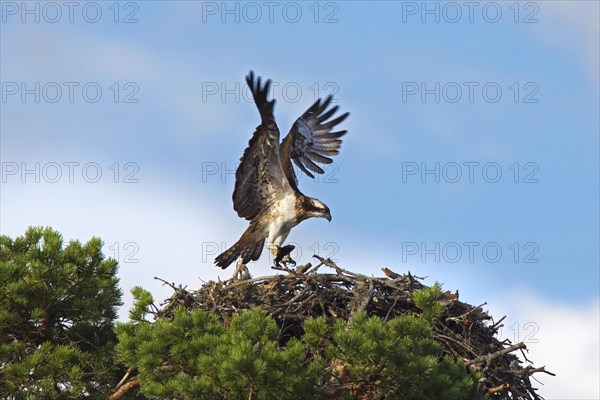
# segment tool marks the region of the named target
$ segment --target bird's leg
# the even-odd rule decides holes
[[[273,256],[277,256],[279,250],[279,246],[271,242],[268,242],[267,245],[267,247],[272,254]]]
[[[287,245],[282,247],[276,246],[276,251],[272,253],[276,256],[274,260],[276,267],[281,263],[285,264],[292,263],[295,267],[296,263],[291,257],[290,254],[296,247],[292,245]]]
[[[246,264],[243,263],[243,259],[240,257],[237,262],[236,267],[236,268],[233,275],[232,280],[244,280],[252,278],[247,267]]]

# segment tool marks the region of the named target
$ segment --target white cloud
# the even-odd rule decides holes
[[[529,291],[517,290],[488,301],[488,307],[497,320],[503,315],[507,315],[502,332],[502,337],[507,338],[514,342],[524,341],[529,351],[526,356],[534,362],[535,367],[545,366],[547,370],[557,374],[556,378],[542,373],[533,375],[542,384],[538,384],[532,379],[533,387],[539,387],[539,394],[548,400],[557,399],[600,399],[600,389],[598,383],[600,355],[599,351],[600,335],[599,329],[600,321],[600,312],[599,299],[580,304],[565,304],[550,298],[543,298]]]
[[[205,249],[211,250],[204,244],[224,241],[237,235],[229,210],[229,205],[208,195],[163,182],[129,184],[99,183],[95,184],[81,183],[63,183],[11,183],[3,184],[1,198],[0,233],[14,237],[22,235],[29,226],[50,226],[63,234],[65,242],[75,239],[85,242],[93,236],[99,236],[105,243],[103,250],[105,255],[114,257],[117,247],[119,252],[121,286],[124,290],[126,304],[121,311],[121,317],[126,316],[130,305],[129,289],[137,284],[153,292],[157,301],[161,301],[173,292],[154,279],[155,276],[180,284],[196,287],[200,286],[199,278],[205,280],[216,279],[218,273],[224,274],[212,265],[213,254],[202,254]],[[125,262],[128,255],[140,262]],[[224,224],[219,215],[229,220]]]
[[[75,36],[58,29],[43,29],[38,26],[19,24],[8,32],[6,43],[2,50],[2,68],[10,81],[25,82],[30,86],[35,82],[59,82],[59,86],[66,82],[72,81],[81,83],[98,82],[104,92],[104,98],[109,99],[113,92],[108,87],[117,81],[122,86],[131,81],[137,85],[133,98],[139,100],[139,106],[151,113],[160,110],[160,115],[156,117],[157,121],[167,121],[171,126],[168,135],[169,143],[178,144],[186,150],[190,140],[203,134],[210,135],[226,121],[228,127],[235,128],[237,121],[232,118],[234,109],[220,101],[219,96],[203,95],[203,83],[213,83],[233,77],[241,79],[238,69],[233,65],[226,67],[214,67],[212,63],[204,63],[202,59],[190,59],[186,53],[173,53],[168,56],[159,56],[150,45],[133,40],[104,36],[82,34]],[[71,113],[82,104],[78,96],[78,102],[53,104],[42,103],[43,109],[54,110],[43,120],[47,126],[49,120],[64,121],[72,118]],[[3,129],[9,133],[18,119],[24,119],[29,111],[27,107],[17,107],[13,105],[14,110],[23,112],[4,122],[9,124]],[[116,117],[108,118],[108,124],[104,119],[97,121],[112,126],[119,126],[121,115]],[[97,108],[100,119],[105,103],[91,104]],[[114,129],[106,129],[107,136],[120,134]],[[123,95],[132,93],[131,89],[123,90]],[[129,122],[133,116],[125,115]],[[59,113],[56,106],[62,106]],[[63,99],[67,97],[65,88]],[[35,133],[27,130],[28,135]]]
[[[600,22],[598,18],[600,3],[596,1],[547,1],[539,3],[540,11],[538,15],[540,30],[534,33],[537,40],[547,45],[557,47],[568,53],[574,52],[582,64],[585,70],[596,83],[598,83],[598,73],[600,66]]]

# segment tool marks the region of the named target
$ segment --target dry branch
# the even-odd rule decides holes
[[[139,384],[137,377],[133,377],[120,386],[109,398],[108,396],[108,400],[118,400],[122,398],[130,391],[134,388],[138,386]]]

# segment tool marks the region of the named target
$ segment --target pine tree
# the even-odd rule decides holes
[[[123,372],[114,362],[113,351],[116,339],[113,329],[118,305],[122,305],[117,273],[117,262],[113,259],[105,259],[101,251],[102,241],[95,237],[83,245],[78,241],[72,241],[65,248],[61,234],[49,228],[29,228],[24,235],[13,240],[6,236],[0,236],[0,399],[35,399],[106,398]]]
[[[443,354],[441,345],[430,338],[432,326],[443,311],[438,302],[441,294],[439,285],[414,292],[423,314],[401,316],[385,322],[378,316],[369,316],[362,310],[357,312],[350,323],[341,319],[332,324],[323,317],[306,319],[303,325],[304,334],[281,343],[280,331],[274,319],[258,308],[243,311],[225,322],[201,309],[189,310],[182,306],[175,307],[170,318],[159,317],[153,322],[146,318],[154,308],[151,294],[139,287],[133,290],[135,302],[130,314],[132,322],[117,325],[119,340],[117,352],[121,360],[139,371],[138,379],[143,396],[154,399],[321,399],[330,398],[353,399],[457,399],[484,399],[483,394],[478,392],[479,374],[469,373],[462,362]]]

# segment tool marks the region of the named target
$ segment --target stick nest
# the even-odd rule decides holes
[[[169,284],[176,291],[163,305],[157,316],[169,318],[176,306],[184,306],[190,309],[201,309],[228,322],[232,316],[245,310],[258,307],[275,319],[281,331],[280,342],[283,346],[291,337],[301,337],[303,321],[310,317],[324,316],[331,322],[342,319],[350,322],[358,310],[366,310],[369,315],[377,315],[386,321],[397,316],[420,313],[413,300],[413,291],[426,287],[421,282],[424,278],[409,274],[398,274],[386,268],[382,268],[384,277],[373,277],[351,272],[337,266],[333,261],[315,256],[320,261],[315,265],[308,264],[291,269],[280,265],[272,268],[286,273],[253,278],[232,279],[218,282],[210,281],[194,292]],[[483,372],[484,377],[480,383],[489,397],[495,399],[543,400],[532,385],[530,378],[534,373],[546,373],[554,376],[543,367],[535,368],[525,355],[526,345],[522,342],[513,344],[509,340],[499,341],[496,337],[504,316],[496,322],[481,308],[485,303],[475,307],[458,300],[460,294],[446,291],[440,299],[446,311],[433,328],[432,338],[442,344],[444,352],[464,361],[467,367]],[[523,362],[513,353],[519,350],[529,365],[523,367]],[[318,272],[324,265],[334,271],[327,273]]]

